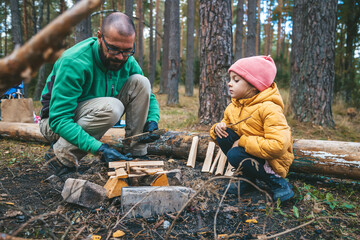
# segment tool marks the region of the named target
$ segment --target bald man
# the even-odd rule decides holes
[[[117,160],[131,160],[138,157],[143,158],[147,156],[147,143],[156,140],[159,136],[153,134],[142,142],[124,146],[124,155],[99,141],[106,131],[117,123],[123,114],[126,113],[126,137],[145,132],[151,132],[158,129],[159,113],[159,105],[152,91],[149,80],[143,76],[143,72],[133,56],[135,49],[135,28],[132,20],[122,13],[118,12],[109,15],[104,19],[101,30],[97,32],[97,38],[89,38],[66,50],[56,62],[43,90],[41,102],[43,106],[41,112],[40,130],[43,135],[52,145],[45,155],[45,160],[57,176],[76,170],[79,165],[79,160],[89,152],[101,156],[101,161],[106,162]]]

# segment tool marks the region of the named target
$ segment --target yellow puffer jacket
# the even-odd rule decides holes
[[[240,123],[230,127],[233,130],[240,136],[239,142],[239,146],[244,147],[246,152],[254,156],[267,160],[274,171],[283,178],[287,175],[289,168],[293,161],[294,157],[292,149],[292,138],[290,128],[283,113],[284,104],[275,82],[269,88],[248,99],[243,99],[237,100],[233,98],[231,104],[225,109],[223,122],[228,125],[249,117],[250,118]],[[216,124],[211,127],[210,134],[211,138],[216,140],[215,127]]]

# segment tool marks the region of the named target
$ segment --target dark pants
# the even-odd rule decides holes
[[[221,149],[227,157],[230,164],[236,169],[237,169],[240,163],[242,167],[241,171],[244,177],[251,179],[258,179],[267,182],[271,174],[266,173],[264,169],[265,160],[246,153],[244,147],[237,147],[231,148],[234,142],[239,139],[239,136],[231,129],[227,127],[226,132],[228,133],[228,137],[222,138],[217,137],[216,139]],[[250,160],[242,161],[247,158],[251,158],[258,162],[258,171],[256,168],[254,163]]]

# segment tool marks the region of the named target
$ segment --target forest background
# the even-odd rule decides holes
[[[287,106],[285,110],[290,124],[296,137],[311,136],[322,139],[360,141],[359,118],[351,114],[360,105],[359,40],[360,4],[358,0],[335,1],[265,0],[248,1],[240,0],[226,1],[162,0],[113,0],[103,2],[100,8],[76,27],[74,33],[67,37],[64,43],[65,49],[90,36],[95,36],[104,16],[114,11],[122,11],[133,17],[137,28],[136,51],[136,58],[153,85],[153,89],[161,103],[163,124],[173,129],[182,128],[197,130],[201,129],[200,123],[208,125],[221,119],[222,109],[230,102],[226,89],[226,78],[220,81],[225,88],[218,84],[221,93],[222,106],[218,108],[218,114],[211,115],[212,109],[206,109],[204,101],[218,107],[219,99],[201,98],[208,95],[206,81],[211,81],[204,68],[212,58],[206,55],[207,39],[221,35],[229,36],[223,45],[212,45],[223,61],[217,61],[224,70],[238,58],[254,55],[271,55],[275,60],[278,70],[276,81],[281,90]],[[314,84],[323,85],[329,83],[332,87],[323,91],[328,91],[326,99],[330,104],[323,104],[325,113],[320,111],[320,115],[329,116],[330,120],[318,121],[314,113],[305,113],[306,117],[294,110],[300,105],[306,105],[294,96],[308,94],[310,85],[305,86],[305,92],[294,91],[300,89],[294,82],[302,80],[296,79],[293,68],[296,64],[296,57],[290,55],[296,52],[294,46],[299,27],[299,16],[304,20],[301,27],[302,41],[309,35],[317,35],[309,25],[319,25],[308,16],[316,9],[335,9],[333,17],[325,12],[319,12],[322,17],[335,20],[333,47],[334,56],[330,61],[333,67],[329,72],[330,83],[319,81]],[[55,18],[76,3],[71,1],[33,0],[5,0],[0,3],[0,58],[10,54],[17,44],[22,45]],[[52,63],[43,64],[37,74],[25,87],[25,95],[38,101],[46,79],[51,70]],[[220,24],[206,25],[206,19],[211,19],[211,12],[224,22],[230,22],[226,27]],[[175,58],[178,67],[172,70],[168,63],[171,57]],[[319,68],[324,68],[325,63],[321,62]],[[40,108],[39,101],[34,103]],[[350,115],[345,115],[350,108]],[[179,118],[184,113],[187,117]]]

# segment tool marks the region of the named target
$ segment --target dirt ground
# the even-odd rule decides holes
[[[293,186],[296,194],[294,198],[284,203],[267,203],[263,194],[257,191],[239,197],[227,193],[220,204],[228,180],[214,180],[206,182],[214,176],[201,172],[202,163],[197,162],[195,169],[186,167],[186,159],[171,159],[164,156],[150,156],[152,160],[165,160],[165,169],[180,169],[182,173],[182,182],[184,186],[190,187],[199,192],[193,202],[182,211],[170,232],[169,239],[214,239],[214,227],[219,237],[234,239],[257,239],[262,235],[270,236],[282,233],[277,239],[360,239],[359,219],[360,182],[291,172],[287,178]],[[119,221],[125,213],[120,210],[120,198],[107,199],[99,208],[89,209],[64,202],[61,196],[62,182],[47,180],[51,173],[44,164],[43,156],[48,146],[35,143],[29,143],[0,139],[0,233],[12,234],[18,237],[38,239],[96,239],[96,234],[103,239],[115,239],[112,233],[119,229],[126,234],[118,239],[164,239],[169,226],[174,220],[177,213],[169,213],[149,218],[129,218]],[[80,173],[71,174],[62,178],[73,177],[87,180],[104,186],[107,180],[107,168],[96,156],[88,155],[81,163]],[[268,190],[263,184],[258,183],[261,188]]]

